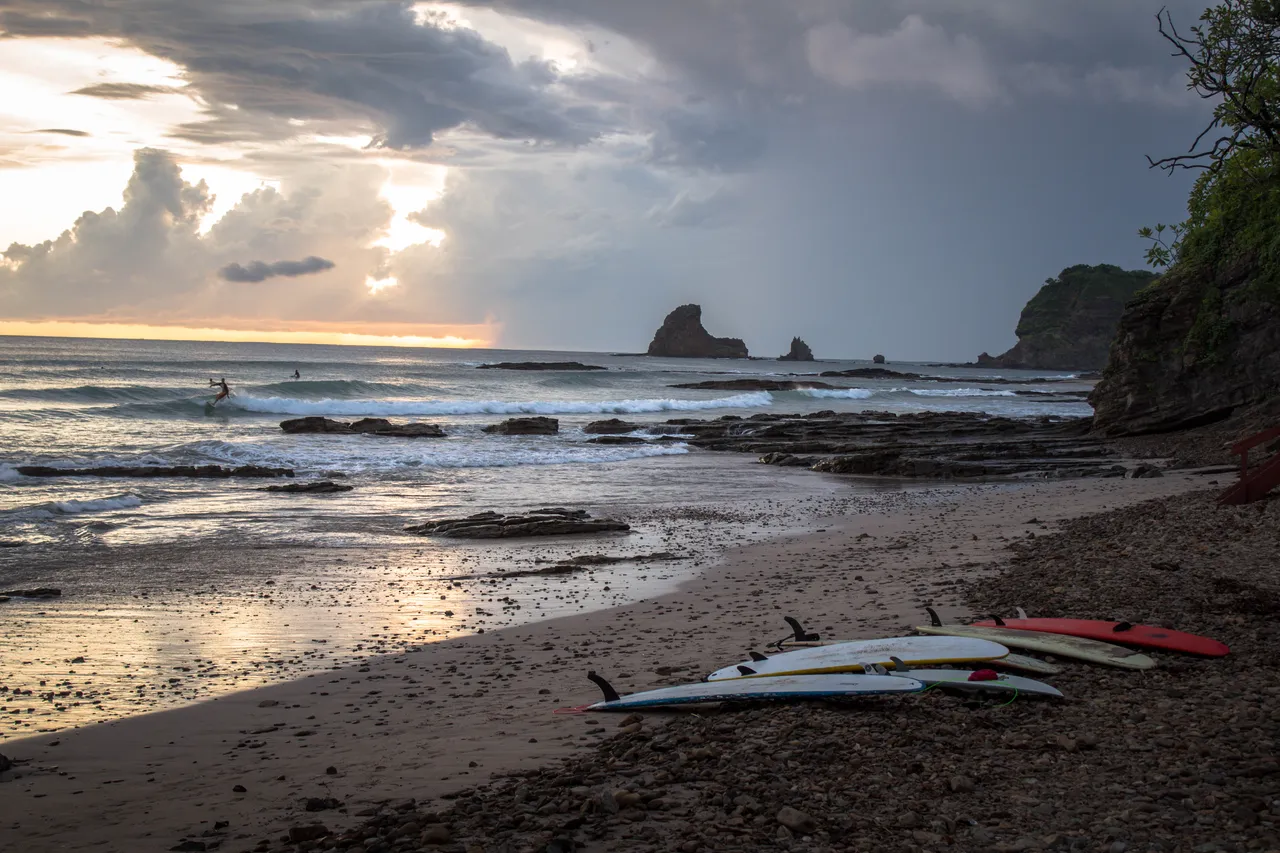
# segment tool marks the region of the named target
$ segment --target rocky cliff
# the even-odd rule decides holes
[[[1089,398],[1095,409],[1095,427],[1110,435],[1164,432],[1226,419],[1233,411],[1280,395],[1280,306],[1275,279],[1253,256],[1211,266],[1177,266],[1131,302],[1121,321],[1103,377]]]
[[[1055,370],[1099,370],[1106,364],[1110,347],[1126,303],[1136,292],[1150,284],[1156,277],[1154,273],[1143,271],[1128,271],[1112,265],[1078,265],[1063,270],[1057,279],[1049,279],[1023,309],[1016,331],[1018,343],[1004,354],[994,357],[984,353],[978,357],[978,366],[997,368]]]
[[[669,313],[656,333],[646,353],[650,356],[702,358],[748,358],[748,350],[743,341],[735,338],[716,338],[709,334],[701,324],[701,307],[695,304],[686,304]]]
[[[790,348],[788,353],[779,357],[778,361],[814,361],[815,359],[811,349],[803,340],[798,337],[793,337]]]

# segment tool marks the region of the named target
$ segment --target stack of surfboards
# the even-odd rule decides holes
[[[753,652],[751,659],[716,670],[699,683],[673,686],[622,696],[595,673],[588,674],[604,691],[605,700],[588,706],[587,710],[619,710],[682,704],[754,700],[823,699],[921,691],[935,685],[980,692],[1062,697],[1052,685],[1021,676],[995,673],[988,668],[993,666],[1042,674],[1055,674],[1059,668],[1036,658],[1010,654],[1012,648],[1134,670],[1151,669],[1157,662],[1148,655],[1107,641],[1111,638],[1130,645],[1210,656],[1226,656],[1229,647],[1214,640],[1164,628],[1098,620],[1030,619],[1019,611],[1019,619],[983,621],[968,625],[944,625],[932,609],[928,609],[933,624],[916,628],[923,636],[822,643],[816,635],[806,634],[796,620],[788,618],[796,637],[776,644],[782,652],[771,656]],[[981,665],[986,669],[938,668],[957,664]]]

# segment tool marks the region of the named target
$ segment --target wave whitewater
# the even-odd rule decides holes
[[[662,399],[640,399],[613,401],[536,401],[515,402],[450,400],[306,400],[284,397],[230,397],[231,406],[248,412],[304,416],[325,415],[366,416],[431,416],[435,415],[510,414],[637,414],[673,411],[696,411],[727,408],[746,408],[772,405],[773,397],[767,392],[755,392],[708,400]]]

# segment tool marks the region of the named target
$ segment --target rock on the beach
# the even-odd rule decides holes
[[[313,824],[309,825],[300,825],[291,827],[288,831],[289,842],[295,844],[322,839],[331,834],[329,829],[321,824]]]
[[[59,588],[37,588],[21,590],[13,590],[0,592],[0,595],[8,597],[35,598],[50,598],[59,597],[63,594]]]
[[[608,369],[602,366],[590,365],[574,361],[575,362],[504,362],[492,364],[478,365],[476,369],[492,369],[530,371],[598,371]]]
[[[778,823],[797,834],[804,835],[810,835],[818,829],[817,824],[813,817],[790,806],[785,806],[778,811],[776,818]]]
[[[316,416],[309,416],[300,418],[285,420],[280,423],[280,427],[286,434],[311,434],[334,433],[347,434],[351,432],[350,424],[333,420],[328,418]]]
[[[648,443],[645,439],[636,436],[618,435],[605,435],[589,439],[587,443],[606,445],[640,445]]]
[[[283,485],[274,485],[257,489],[260,491],[290,493],[325,494],[351,491],[354,487],[350,485],[335,483],[331,481],[321,481],[308,483],[294,483]]]
[[[540,416],[507,419],[499,424],[487,426],[482,430],[486,433],[508,435],[550,435],[558,433],[559,429],[558,419]]]
[[[12,769],[13,765],[12,761],[4,755],[0,753],[0,773],[5,772]]]
[[[612,418],[588,423],[583,429],[584,433],[591,434],[620,434],[632,432],[642,429],[640,425],[626,422],[616,418]]]
[[[452,538],[486,539],[614,532],[630,531],[629,525],[616,520],[591,518],[585,510],[539,509],[526,515],[503,515],[490,511],[458,519],[446,519],[405,527],[406,532],[421,535],[431,535]]]

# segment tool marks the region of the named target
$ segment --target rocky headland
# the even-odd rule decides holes
[[[749,358],[748,349],[740,338],[717,338],[708,333],[701,323],[701,307],[696,304],[686,304],[674,310],[667,316],[648,347],[647,355],[659,357],[703,358]]]
[[[812,350],[803,340],[798,337],[793,337],[788,354],[779,356],[778,361],[803,361],[810,362],[815,360]]]
[[[1275,402],[1280,395],[1280,301],[1274,295],[1274,272],[1252,257],[1211,267],[1177,266],[1135,298],[1123,316],[1103,376],[1091,396],[1097,428],[1109,435],[1131,435],[1181,430],[1225,420],[1237,412]],[[1276,425],[1264,419],[1257,428]]]
[[[1131,271],[1104,264],[1095,266],[1077,265],[1063,270],[1056,279],[1048,279],[1023,309],[1016,331],[1018,343],[1005,353],[993,357],[984,352],[978,358],[975,366],[1000,369],[1074,370],[1099,370],[1106,365],[1109,351],[1126,304],[1133,295],[1154,281],[1157,275],[1148,271]]]

